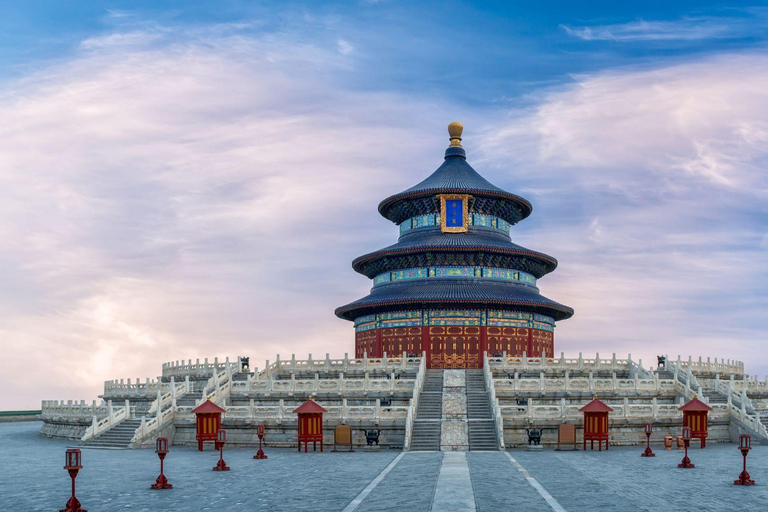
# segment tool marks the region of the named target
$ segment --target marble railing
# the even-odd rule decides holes
[[[151,396],[157,393],[158,388],[163,389],[165,385],[163,382],[157,379],[151,379],[147,378],[143,381],[137,378],[134,382],[130,379],[110,380],[104,382],[104,397],[109,398],[117,396],[126,397],[126,396],[140,398]]]
[[[305,360],[296,359],[293,353],[290,360],[282,360],[278,358],[272,365],[267,359],[264,371],[256,372],[253,378],[260,380],[271,378],[278,373],[286,374],[301,371],[329,371],[348,372],[353,370],[364,371],[378,370],[387,372],[397,370],[410,370],[418,371],[422,357],[410,357],[405,354],[392,357],[384,353],[384,357],[376,358],[365,356],[361,358],[349,358],[346,353],[344,358],[332,359],[327,353],[325,359],[313,359],[311,355]]]
[[[135,432],[132,440],[132,444],[137,445],[141,443],[151,436],[156,431],[168,422],[173,421],[176,413],[176,407],[172,407],[165,410],[157,410],[155,416],[150,418],[146,416],[142,416],[140,425]]]
[[[97,404],[95,400],[89,405],[83,400],[78,402],[70,400],[66,401],[50,400],[43,400],[41,408],[42,411],[41,416],[44,421],[57,418],[83,422],[91,422],[93,417],[101,419],[109,415],[109,408],[107,403]]]
[[[716,374],[714,379],[710,379],[698,378],[704,386],[719,389],[730,389],[737,393],[744,392],[754,394],[764,394],[768,395],[768,378],[761,381],[756,377],[740,379],[735,379],[732,373],[729,379],[721,379],[719,374]]]
[[[416,380],[414,384],[412,399],[410,399],[406,415],[405,436],[403,450],[409,452],[412,439],[413,431],[413,425],[418,407],[418,404],[426,375],[426,355],[424,352],[422,355]]]
[[[697,362],[689,356],[687,360],[682,360],[679,355],[675,362],[676,366],[682,370],[689,370],[695,373],[710,373],[724,375],[744,375],[744,363],[740,361],[730,360],[720,360],[719,363],[717,357],[712,362],[709,357],[705,360],[700,356]],[[667,357],[668,363],[672,361]]]
[[[293,373],[289,379],[270,379],[262,380],[250,379],[246,381],[233,382],[231,392],[238,393],[257,392],[269,395],[276,394],[284,394],[291,395],[295,393],[350,393],[387,392],[391,394],[398,392],[412,393],[415,385],[415,379],[397,379],[393,372],[389,378],[369,378],[367,372],[364,378],[345,378],[342,372],[337,379],[320,379],[317,373],[314,379],[297,379]]]
[[[507,372],[511,370],[534,370],[538,369],[557,370],[592,370],[615,371],[622,370],[631,371],[633,367],[631,355],[624,359],[618,359],[614,353],[611,358],[601,358],[597,353],[595,358],[584,358],[580,352],[578,358],[566,358],[562,352],[560,358],[551,358],[540,356],[528,357],[524,352],[522,356],[507,356],[506,353],[496,357],[488,356],[487,362],[493,372]]]
[[[186,362],[184,360],[168,362],[162,365],[162,373],[163,377],[168,377],[203,376],[212,374],[214,370],[220,372],[228,368],[239,371],[239,359],[235,362],[230,362],[229,357],[227,357],[224,362],[219,362],[218,358],[214,358],[214,362],[210,363],[206,357],[201,364],[198,358],[194,364],[191,359]]]
[[[583,419],[583,413],[578,410],[586,404],[582,403],[569,403],[563,397],[560,404],[537,404],[530,397],[525,405],[501,405],[501,415],[510,421],[523,421],[534,422],[538,420],[559,420],[573,422],[577,422]],[[655,397],[650,403],[631,403],[625,398],[621,404],[607,404],[615,410],[609,414],[609,418],[614,421],[623,419],[628,422],[655,421],[653,420],[679,418],[682,422],[682,413],[679,409],[680,404],[658,404]],[[730,414],[728,404],[712,404],[713,410],[710,414],[710,418],[727,418]]]
[[[99,420],[96,415],[92,417],[92,424],[86,430],[81,440],[86,441],[94,437],[107,430],[116,424],[123,420],[131,417],[131,409],[129,400],[126,399],[123,406],[113,406],[110,399],[107,403],[107,416]]]
[[[485,355],[483,370],[486,388],[489,393],[489,398],[495,425],[497,439],[501,450],[505,450],[505,444],[503,434],[503,415],[502,417],[499,401],[496,395],[496,388],[493,377],[493,374],[488,363],[487,352]]]
[[[175,381],[175,377],[171,377],[171,381],[167,386],[168,390],[166,393],[162,393],[160,389],[157,390],[157,397],[152,403],[148,412],[150,414],[156,413],[159,407],[160,409],[164,409],[168,406],[174,404],[176,400],[192,390],[188,377],[182,382],[178,384]]]
[[[516,372],[513,379],[505,379],[495,378],[493,387],[497,396],[501,394],[506,395],[515,395],[519,393],[554,393],[587,392],[592,393],[609,392],[655,392],[666,391],[673,394],[676,388],[674,380],[654,378],[650,379],[642,379],[638,377],[631,379],[619,379],[614,374],[612,378],[594,378],[591,371],[589,378],[571,378],[567,369],[564,378],[545,378],[543,371],[538,379],[519,378]]]
[[[377,424],[381,421],[392,421],[405,423],[409,406],[383,406],[378,399],[371,405],[347,405],[347,399],[342,399],[340,404],[335,403],[331,404],[321,403],[321,405],[329,411],[323,415],[324,421],[332,423],[344,423],[348,421],[370,420]],[[275,405],[254,405],[253,399],[250,406],[228,406],[223,416],[223,421],[230,419],[239,419],[252,420],[266,423],[281,424],[285,421],[297,421],[297,415],[292,412],[298,405],[284,406],[284,400],[280,399]],[[177,407],[175,420],[184,419],[194,422],[194,414],[191,413],[192,407]]]

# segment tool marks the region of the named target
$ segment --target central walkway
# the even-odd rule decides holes
[[[514,506],[515,510],[566,512],[563,508],[534,477],[507,452],[485,453],[455,452],[431,453],[410,452],[399,454],[342,512],[364,511],[415,510],[456,512],[508,510],[510,506],[508,491],[513,491],[515,497]]]

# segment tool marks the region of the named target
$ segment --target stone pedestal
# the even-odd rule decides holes
[[[530,444],[531,445],[527,445],[526,450],[528,451],[535,452],[539,452],[543,451],[543,447],[542,445],[538,445]]]
[[[465,451],[469,450],[467,414],[466,379],[466,370],[445,370],[443,376],[443,391],[441,436],[440,447],[441,451]]]
[[[379,452],[380,450],[380,446],[378,445],[365,445],[364,447],[364,451],[367,452]]]

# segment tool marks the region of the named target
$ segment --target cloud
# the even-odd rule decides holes
[[[569,35],[587,41],[643,42],[656,41],[697,41],[711,39],[734,39],[756,34],[762,29],[756,20],[745,17],[725,17],[699,16],[697,17],[685,17],[677,20],[667,21],[654,20],[650,21],[642,20],[636,20],[628,23],[590,26],[572,26],[561,24],[560,27]],[[753,15],[761,16],[761,11],[754,11]]]
[[[515,242],[556,255],[561,267],[540,282],[543,294],[576,308],[575,317],[558,325],[558,350],[630,353],[645,360],[664,352],[750,360],[748,371],[768,371],[762,348],[766,299],[766,153],[768,149],[768,63],[762,55],[730,55],[652,69],[623,68],[575,77],[572,85],[538,92],[530,109],[510,112],[506,122],[496,122],[499,112],[465,108],[436,99],[356,87],[355,61],[340,53],[339,37],[299,37],[295,32],[247,36],[231,25],[194,29],[139,28],[87,40],[75,57],[3,86],[0,95],[0,238],[0,338],[6,370],[0,375],[5,409],[34,407],[42,399],[92,399],[105,379],[156,377],[164,360],[248,355],[260,363],[277,353],[320,356],[353,351],[352,325],[333,316],[333,308],[365,295],[371,282],[349,269],[352,258],[392,243],[398,231],[375,211],[379,200],[420,181],[441,163],[447,121],[462,120],[470,162],[493,183],[533,200],[534,216],[512,229]]]
[[[577,77],[573,85],[541,93],[534,108],[511,113],[507,122],[487,127],[483,155],[490,167],[514,169],[507,185],[533,200],[534,216],[513,229],[513,237],[524,245],[556,255],[561,263],[557,271],[539,282],[543,293],[574,307],[577,315],[559,326],[557,336],[560,350],[631,352],[648,362],[655,354],[706,356],[745,360],[750,373],[768,374],[768,360],[760,347],[766,335],[762,319],[768,303],[765,206],[768,195],[768,91],[768,58],[762,55],[725,55],[656,69],[619,69]]]
[[[337,48],[340,54],[346,55],[353,51],[353,46],[349,43],[343,39],[339,39],[337,42]]]
[[[170,34],[153,30],[88,39],[76,57],[9,84],[0,93],[4,121],[0,127],[0,283],[0,335],[5,367],[0,383],[7,390],[1,408],[33,408],[43,398],[93,398],[105,379],[157,376],[163,361],[185,358],[249,355],[256,361],[281,355],[353,351],[353,325],[334,317],[333,308],[364,295],[371,283],[349,269],[350,261],[363,252],[391,243],[397,230],[377,215],[375,204],[394,190],[392,181],[411,182],[407,172],[420,162],[429,170],[440,162],[422,153],[419,141],[437,131],[422,120],[440,118],[437,103],[426,107],[392,93],[351,91],[341,81],[350,66],[334,45],[302,44],[289,34],[250,37],[214,30]]]

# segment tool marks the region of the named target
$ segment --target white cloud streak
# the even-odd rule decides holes
[[[560,27],[569,35],[587,41],[643,42],[660,41],[696,41],[712,39],[730,39],[744,37],[762,30],[761,24],[750,18],[700,16],[702,17],[687,17],[677,20],[666,21],[652,20],[636,20],[628,23],[590,26],[572,26],[561,24]]]

